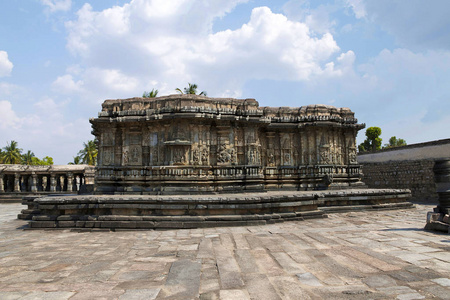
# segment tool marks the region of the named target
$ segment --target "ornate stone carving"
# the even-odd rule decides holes
[[[271,185],[275,187],[283,186],[315,188],[315,184],[323,184],[322,177],[328,172],[339,174],[339,186],[353,182],[358,178],[359,168],[356,161],[356,153],[348,150],[354,148],[356,132],[365,126],[358,124],[350,109],[321,105],[311,105],[298,108],[278,107],[260,107],[255,99],[230,99],[210,98],[193,95],[172,95],[150,99],[137,98],[105,101],[98,118],[91,119],[94,134],[103,142],[99,150],[100,163],[98,168],[100,176],[98,182],[99,188],[109,192],[115,192],[116,187],[110,178],[123,178],[123,174],[135,174],[132,181],[121,184],[130,185],[130,190],[136,191],[141,186],[143,191],[156,193],[164,191],[163,187],[168,184],[175,186],[182,185],[189,186],[188,191],[202,190],[210,192],[234,187],[246,189],[245,185],[254,183],[256,191]],[[265,167],[270,167],[270,172],[265,172]],[[270,174],[270,178],[264,178],[265,174]],[[174,176],[181,180],[173,181]]]
[[[321,147],[320,150],[320,160],[322,164],[329,164],[331,163],[330,156],[329,148],[327,147]]]
[[[196,148],[193,152],[193,164],[195,165],[199,165],[200,163],[200,151],[197,149]]]
[[[204,165],[208,165],[209,163],[209,152],[207,148],[204,148],[202,151],[202,158],[201,158],[203,166]]]
[[[103,158],[103,164],[106,165],[112,165],[114,162],[113,152],[112,149],[104,149]]]
[[[356,148],[350,148],[349,151],[349,160],[350,164],[357,164],[357,155]]]
[[[219,163],[228,164],[235,164],[236,162],[236,154],[234,148],[229,147],[227,144],[223,143],[219,146],[219,153],[217,159],[217,160]]]

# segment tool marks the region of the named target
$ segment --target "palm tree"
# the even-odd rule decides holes
[[[80,160],[82,160],[80,156],[76,156],[73,158],[73,162],[69,162],[68,164],[71,165],[77,165],[82,163],[82,161]]]
[[[28,149],[27,153],[23,154],[21,160],[22,160],[22,164],[27,165],[32,165],[33,163],[33,162],[32,158],[35,157],[35,154],[29,150]]]
[[[84,149],[80,150],[78,154],[84,164],[92,165],[96,165],[96,160],[98,152],[96,143],[93,139],[87,142],[89,143],[83,143]]]
[[[21,151],[23,150],[17,147],[17,142],[15,141],[11,141],[7,146],[3,148],[4,152],[2,156],[3,163],[8,164],[19,164],[21,161]]]
[[[197,88],[198,88],[197,84],[194,84],[188,83],[188,87],[184,88],[184,92],[179,88],[174,89],[181,94],[193,94],[196,95],[197,93]],[[199,95],[202,95],[207,96],[207,95],[206,91],[202,91]]]
[[[152,91],[147,93],[145,90],[142,97],[145,98],[153,98],[157,96],[158,92],[158,90],[156,89],[152,89]]]

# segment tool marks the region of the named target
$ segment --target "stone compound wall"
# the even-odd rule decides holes
[[[406,188],[412,191],[412,200],[432,202],[437,202],[437,197],[436,188],[434,180],[433,167],[436,160],[450,157],[450,139],[446,139],[417,144],[380,151],[376,153],[358,154],[358,161],[362,166],[362,171],[364,175],[363,181],[371,188]]]

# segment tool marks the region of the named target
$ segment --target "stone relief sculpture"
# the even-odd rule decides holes
[[[263,174],[265,168],[272,168],[270,180],[276,180],[286,188],[285,180],[289,180],[290,187],[296,189],[313,189],[324,184],[324,175],[333,176],[332,186],[347,186],[360,184],[360,169],[356,159],[355,139],[357,132],[365,126],[358,123],[350,109],[321,105],[311,105],[298,108],[286,108],[260,107],[255,99],[233,99],[211,98],[193,95],[171,95],[157,98],[136,98],[105,101],[98,118],[91,119],[94,135],[104,138],[99,150],[99,155],[102,159],[98,168],[97,191],[114,192],[116,186],[112,178],[120,178],[126,186],[128,180],[133,191],[140,190],[147,193],[157,193],[167,185],[184,189],[209,192],[223,189],[222,184],[228,188],[263,190],[269,186]],[[114,132],[121,132],[121,138],[114,139]],[[133,110],[133,103],[139,104],[140,110]],[[333,165],[331,169],[321,167]],[[202,167],[202,172],[194,169]],[[338,176],[328,172],[338,172]],[[128,174],[136,174],[127,179]],[[114,161],[114,150],[117,156]],[[292,171],[281,171],[287,168]],[[305,177],[301,174],[312,174]]]

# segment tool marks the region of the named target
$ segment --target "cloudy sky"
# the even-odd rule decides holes
[[[16,140],[24,151],[30,149],[39,157],[52,156],[57,164],[65,164],[72,160],[84,142],[93,139],[88,118],[96,116],[104,100],[133,97],[155,88],[163,95],[173,94],[176,87],[183,88],[188,82],[196,83],[212,97],[256,98],[262,106],[300,106],[318,103],[351,108],[361,123],[382,128],[383,143],[394,135],[411,143],[450,138],[450,1],[446,0],[314,0],[135,0],[131,1],[24,0],[0,2],[0,147],[4,147],[9,140]],[[358,143],[364,139],[364,130],[358,135]]]

